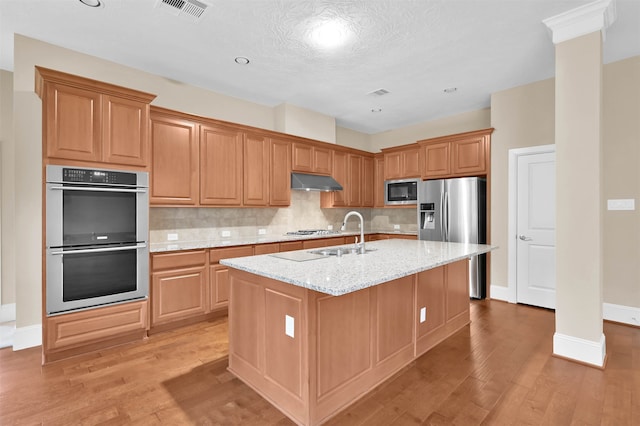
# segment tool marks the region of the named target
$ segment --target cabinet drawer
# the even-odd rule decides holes
[[[158,254],[152,255],[152,270],[154,271],[179,268],[191,266],[198,266],[206,264],[206,254],[205,250],[199,250],[195,251],[186,251]]]
[[[303,249],[303,242],[301,241],[294,241],[290,242],[284,242],[280,243],[280,252],[294,251]]]
[[[147,317],[148,301],[137,302],[117,305],[47,318],[46,346],[48,350],[77,347],[101,340],[147,329]]]
[[[280,244],[278,243],[268,243],[264,244],[259,244],[255,246],[254,254],[257,255],[273,253],[278,253],[280,250]]]
[[[218,263],[222,259],[237,257],[250,256],[254,254],[254,250],[253,246],[250,245],[246,246],[241,246],[225,248],[210,249],[210,263]]]

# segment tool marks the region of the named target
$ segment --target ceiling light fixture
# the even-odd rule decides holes
[[[99,0],[79,0],[82,4],[87,5],[85,6],[96,8],[102,6],[102,2]]]
[[[240,56],[239,56],[235,58],[235,62],[238,64],[242,65],[246,65],[250,63],[250,61],[248,58]]]
[[[310,28],[309,37],[311,42],[318,47],[326,49],[330,49],[338,47],[346,43],[352,35],[352,31],[349,25],[344,20],[337,18],[333,18],[331,19],[319,20]]]

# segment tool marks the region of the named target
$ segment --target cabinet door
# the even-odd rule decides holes
[[[243,205],[248,206],[267,206],[269,203],[269,180],[270,158],[270,146],[268,138],[257,134],[245,133],[243,160]]]
[[[375,203],[376,180],[375,179],[375,168],[374,159],[369,157],[363,157],[362,160],[361,189],[362,203],[362,207],[374,207]]]
[[[486,148],[485,137],[482,136],[451,142],[452,158],[452,173],[457,175],[468,174],[477,174],[486,172]]]
[[[348,193],[346,198],[347,200],[347,205],[351,207],[360,207],[362,204],[362,188],[361,184],[362,176],[362,157],[358,155],[350,154],[348,156],[348,170],[347,187]]]
[[[272,139],[270,145],[270,152],[271,162],[270,173],[269,204],[272,206],[289,206],[291,201],[291,143],[284,141],[280,141]]]
[[[55,158],[96,162],[101,160],[101,131],[102,107],[100,93],[55,83],[46,83],[46,91],[44,116],[46,156]]]
[[[152,291],[151,296],[152,306],[151,325],[154,326],[206,313],[207,309],[206,291],[208,283],[206,266],[200,266],[156,272],[152,273]]]
[[[419,177],[421,176],[420,157],[420,149],[418,145],[416,147],[404,150],[401,153],[402,164],[401,168],[402,178]]]
[[[424,145],[423,150],[424,163],[425,163],[422,176],[425,179],[448,176],[451,172],[450,167],[450,146],[448,142],[439,143]]]
[[[200,204],[207,205],[241,206],[242,202],[243,175],[242,171],[243,141],[243,132],[236,130],[202,125],[200,132]]]
[[[374,207],[385,207],[384,198],[384,184],[385,180],[384,169],[384,161],[383,157],[376,157],[374,160]]]
[[[198,201],[199,173],[199,159],[197,125],[187,120],[151,114],[151,162],[150,203],[166,205],[196,205]]]
[[[311,145],[303,144],[305,143],[294,142],[292,145],[292,171],[306,172],[313,173],[314,169],[313,148]]]
[[[109,163],[148,167],[149,150],[148,137],[148,127],[149,105],[143,102],[106,95],[102,95],[103,112],[102,135],[103,161]]]
[[[227,307],[229,302],[229,277],[228,268],[222,265],[212,265],[210,268],[209,306],[211,311],[215,311]]]
[[[331,175],[332,171],[332,150],[328,148],[313,147],[313,172],[318,174]]]
[[[395,152],[391,153],[384,153],[384,180],[397,179],[402,177],[401,167],[402,163],[402,156],[400,152]]]
[[[332,200],[332,207],[342,207],[347,206],[349,189],[348,168],[348,154],[344,152],[334,151],[333,156],[333,178],[344,187],[342,191],[334,191],[330,193]]]

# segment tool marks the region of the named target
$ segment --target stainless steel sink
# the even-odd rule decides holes
[[[325,248],[313,250],[309,251],[309,253],[321,255],[326,256],[337,256],[339,257],[343,255],[350,254],[359,254],[357,248],[352,246],[343,246],[341,247]],[[365,249],[365,253],[377,250],[375,249]]]

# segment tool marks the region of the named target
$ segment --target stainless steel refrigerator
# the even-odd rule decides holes
[[[484,178],[472,177],[423,181],[418,184],[418,219],[419,239],[423,240],[486,244],[486,182]],[[470,296],[479,299],[486,298],[486,254],[471,257],[469,272]]]

